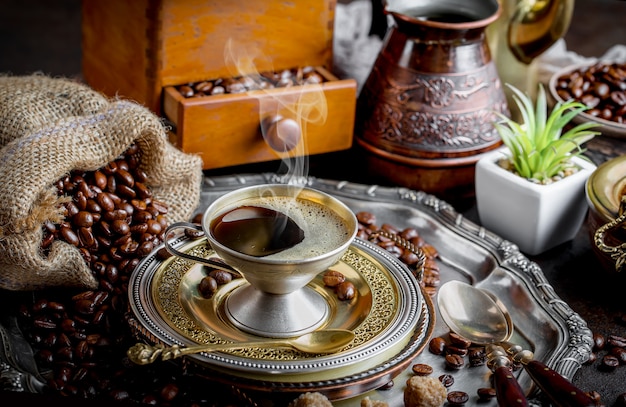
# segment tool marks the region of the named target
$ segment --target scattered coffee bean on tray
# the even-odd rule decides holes
[[[373,235],[380,230],[384,230],[389,233],[394,234],[398,236],[422,251],[426,257],[423,273],[420,283],[426,293],[430,296],[434,296],[440,283],[440,272],[439,267],[436,261],[439,255],[437,249],[422,238],[417,229],[410,227],[400,230],[393,225],[388,224],[378,225],[376,216],[372,213],[367,211],[361,211],[356,213],[358,224],[358,228],[357,237],[371,242],[386,250],[398,258],[417,276],[417,258],[412,251],[403,247],[390,238],[380,234]],[[370,236],[377,236],[371,240]]]
[[[456,406],[462,405],[468,402],[469,400],[469,396],[466,392],[460,391],[456,390],[458,391],[450,391],[447,396],[447,400],[449,404]]]
[[[441,355],[445,353],[446,347],[446,341],[441,337],[433,337],[429,342],[429,348],[430,352],[437,355]]]
[[[412,371],[417,375],[421,375],[423,376],[432,374],[433,370],[432,366],[422,363],[417,363],[412,366]]]
[[[477,389],[477,394],[480,400],[490,400],[496,397],[496,390],[493,388],[481,388]]]
[[[451,387],[454,384],[455,380],[453,376],[449,374],[443,374],[438,377],[438,378],[443,385],[447,388]]]
[[[459,355],[455,354],[449,354],[445,356],[445,364],[448,369],[454,370],[458,370],[462,368],[465,364],[463,357]]]

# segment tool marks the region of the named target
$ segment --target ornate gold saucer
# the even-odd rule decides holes
[[[357,295],[350,301],[340,301],[332,289],[325,287],[320,274],[307,287],[321,295],[328,304],[329,312],[318,329],[335,328],[349,329],[356,333],[355,341],[340,352],[328,355],[310,355],[286,348],[253,348],[241,350],[190,355],[186,359],[204,368],[210,377],[256,390],[283,391],[307,389],[325,392],[330,396],[345,397],[364,392],[386,383],[407,366],[426,344],[434,327],[434,311],[429,299],[423,295],[418,282],[401,262],[384,250],[363,240],[355,239],[346,253],[331,269],[342,273],[357,287]],[[136,269],[129,282],[129,293],[136,334],[140,339],[153,343],[184,346],[257,340],[263,339],[238,328],[228,317],[226,304],[232,294],[249,284],[241,278],[224,285],[209,299],[203,298],[197,287],[206,272],[203,265],[178,257],[160,261],[153,254],[145,259]],[[204,239],[191,241],[182,237],[170,242],[181,251],[206,258],[216,255]]]

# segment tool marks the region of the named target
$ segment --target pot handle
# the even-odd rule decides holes
[[[236,270],[222,261],[216,260],[209,258],[207,259],[191,255],[178,250],[170,244],[169,239],[170,234],[175,230],[180,229],[190,229],[202,231],[203,229],[201,225],[188,222],[174,222],[166,230],[164,238],[164,244],[167,251],[173,255],[195,262],[199,263],[228,272],[237,276],[241,276],[241,274]]]
[[[597,248],[603,252],[609,254],[611,258],[615,263],[615,271],[620,272],[626,263],[626,242],[622,243],[617,246],[611,246],[605,243],[606,234],[619,227],[626,225],[626,195],[621,197],[620,212],[619,210],[620,215],[613,220],[605,224],[596,230],[594,237],[594,243]]]

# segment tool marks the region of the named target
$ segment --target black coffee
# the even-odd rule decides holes
[[[290,248],[301,242],[304,238],[304,232],[292,218],[278,211],[266,207],[250,206],[242,206],[226,212],[212,221],[211,229],[216,240],[225,246],[242,253],[257,257],[262,257],[277,253]]]
[[[458,13],[444,12],[439,13],[435,13],[430,15],[422,16],[421,19],[437,22],[448,23],[462,23],[475,21],[476,19],[470,16],[464,14]]]

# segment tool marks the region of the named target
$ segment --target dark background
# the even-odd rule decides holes
[[[79,76],[81,72],[81,35],[80,0],[3,0],[0,6],[0,72],[9,72],[15,74],[26,74],[38,71],[52,75]],[[600,56],[614,44],[626,44],[626,0],[576,0],[573,21],[565,38],[569,49],[587,57]]]

